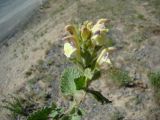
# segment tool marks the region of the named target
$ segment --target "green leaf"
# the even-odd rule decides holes
[[[64,116],[59,120],[71,120],[70,116],[66,115],[68,116]]]
[[[70,115],[70,120],[81,120],[82,113],[81,112],[79,108],[78,107],[74,107],[70,112],[69,117]]]
[[[71,67],[66,69],[65,69],[63,73],[62,72],[61,81],[61,92],[65,95],[73,95],[76,91],[76,85],[74,80],[81,77],[82,75],[83,77],[83,72],[79,69],[76,67]]]
[[[100,93],[99,91],[91,90],[88,89],[87,92],[91,94],[92,94],[95,99],[103,104],[111,103],[111,101],[109,100]]]
[[[58,115],[58,111],[54,110],[53,110],[49,116],[52,118],[56,118]]]
[[[81,120],[81,117],[78,115],[72,115],[71,120]]]
[[[74,109],[70,112],[71,120],[81,120],[81,118],[83,114],[81,109],[77,107],[74,107],[76,108],[72,108]]]
[[[92,79],[93,75],[93,73],[90,68],[86,68],[88,69],[85,69],[84,73],[85,77],[89,79],[90,81]]]
[[[64,109],[60,108],[55,108],[57,109],[52,110],[49,116],[49,117],[57,120],[57,119],[62,117],[64,112]]]
[[[80,77],[74,80],[76,85],[76,90],[79,90],[85,88],[87,84],[86,78],[83,76]]]
[[[27,119],[28,120],[48,120],[48,117],[53,108],[51,107],[46,107],[44,108],[43,108],[31,114]]]

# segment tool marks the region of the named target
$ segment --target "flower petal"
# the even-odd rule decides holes
[[[103,64],[104,63],[108,64],[112,64],[110,59],[108,58],[110,57],[103,56],[101,60],[100,61],[99,65]]]
[[[98,21],[93,27],[91,30],[92,31],[92,35],[91,40],[92,38],[92,43],[95,45],[99,45],[100,46],[105,44],[106,43],[105,39],[106,41],[106,34],[109,30],[110,29],[106,29],[105,24],[107,21],[107,19],[102,19],[98,20]]]
[[[106,29],[108,33],[108,28],[107,30],[105,24],[110,21],[106,19],[101,19],[99,20],[98,20],[96,24],[93,26],[92,31],[93,34],[97,32],[98,31],[105,30]]]
[[[97,31],[91,38],[93,44],[96,45],[101,46],[106,44],[106,30],[104,31]]]
[[[104,64],[102,63],[112,64],[110,59],[109,58],[109,53],[107,48],[106,48],[104,49],[103,49],[99,56],[97,60],[97,64],[100,65]]]
[[[71,43],[66,42],[64,45],[64,54],[69,58],[70,58],[72,54],[76,52],[77,49],[71,45]]]

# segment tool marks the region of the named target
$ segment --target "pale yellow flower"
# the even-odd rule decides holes
[[[67,58],[70,58],[72,54],[73,55],[77,50],[71,43],[67,42],[66,42],[64,45],[64,53]]]
[[[110,20],[104,19],[100,19],[100,21],[99,19],[95,25],[94,25],[92,29],[92,33],[95,34],[97,31],[106,30],[107,33],[108,31],[108,29],[106,29],[105,24]]]
[[[106,32],[108,32],[108,29],[103,29],[99,31],[96,32],[96,34],[95,32],[91,38],[93,44],[96,45],[101,46],[105,44],[106,44]]]
[[[74,37],[72,36],[66,36],[68,37],[64,37],[65,44],[64,45],[64,53],[68,58],[72,57],[70,56],[73,55],[77,50],[76,42]]]
[[[112,64],[110,59],[109,58],[109,52],[108,48],[104,48],[106,49],[103,49],[99,56],[97,60],[97,64],[100,65],[102,65],[104,63],[111,65]]]
[[[72,25],[67,25],[65,28],[66,31],[70,33],[70,34],[74,39],[74,43],[75,45],[79,52],[80,48],[80,42],[79,37],[76,30],[76,27]]]
[[[106,42],[106,33],[110,30],[106,28],[105,24],[106,24],[108,20],[106,19],[101,19],[99,20],[98,20],[96,24],[92,27],[91,32],[92,30],[92,35],[91,39],[93,44],[95,45],[99,45],[100,46],[105,44]]]

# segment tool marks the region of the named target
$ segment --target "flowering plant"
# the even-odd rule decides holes
[[[67,31],[67,36],[64,37],[64,55],[76,65],[65,69],[61,76],[61,81],[60,86],[61,92],[63,96],[71,98],[69,103],[71,103],[68,108],[66,108],[58,107],[57,105],[53,104],[51,106],[42,108],[35,111],[30,114],[27,118],[27,120],[80,120],[84,112],[83,111],[80,107],[80,105],[84,100],[86,95],[89,94],[93,95],[97,101],[101,102],[103,104],[107,103],[111,103],[112,102],[105,97],[98,91],[92,90],[94,89],[89,89],[90,83],[94,80],[100,77],[101,70],[101,66],[104,64],[109,65],[107,66],[112,66],[112,63],[109,57],[110,53],[116,48],[112,47],[107,47],[107,34],[109,30],[109,29],[106,28],[107,23],[108,25],[109,20],[105,19],[99,19],[96,24],[92,24],[94,23],[88,21],[84,22],[81,26],[72,25],[68,25],[65,27],[66,33]],[[15,105],[19,107],[15,107],[13,103],[9,103],[9,107],[7,106],[8,109],[14,111],[15,113],[22,114],[22,113],[18,111],[21,111],[22,109],[21,105],[17,99],[16,100]]]
[[[106,24],[110,21],[106,19],[101,19],[97,21],[97,22],[94,26],[93,23],[88,21],[85,22],[79,27],[72,25],[67,25],[65,28],[65,29],[68,33],[69,34],[65,37],[64,38],[65,43],[64,46],[64,53],[68,59],[69,58],[72,61],[77,65],[83,69],[89,68],[92,70],[99,69],[99,66],[103,64],[104,63],[108,63],[106,64],[111,65],[111,62],[109,58],[109,53],[114,50],[114,47],[107,47],[107,34],[109,30],[109,29],[106,28]]]
[[[106,98],[98,91],[93,90],[89,89],[89,86],[91,82],[99,77],[100,77],[100,71],[101,65],[106,64],[112,67],[112,63],[109,57],[110,53],[116,48],[112,47],[107,47],[107,34],[110,30],[106,28],[106,26],[109,22],[109,20],[105,19],[99,19],[96,24],[91,23],[93,22],[88,21],[84,22],[81,26],[71,25],[67,25],[65,28],[66,33],[67,31],[67,36],[64,37],[64,55],[76,65],[77,66],[67,68],[62,74],[61,79],[61,91],[64,96],[68,96],[72,98],[72,105],[70,109],[66,112],[64,116],[68,116],[68,120],[74,120],[73,117],[77,117],[77,120],[81,119],[80,118],[81,114],[78,114],[78,111],[80,111],[79,105],[82,103],[87,93],[91,94],[99,101],[103,104],[108,103],[112,102],[110,101]],[[74,110],[73,114],[70,114],[73,112],[70,112]]]

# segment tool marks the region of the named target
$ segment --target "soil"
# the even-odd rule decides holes
[[[17,96],[22,96],[26,99],[31,98],[38,107],[49,104],[53,101],[57,102],[60,105],[65,106],[59,88],[59,81],[61,73],[70,64],[63,54],[63,43],[62,38],[64,35],[64,26],[70,23],[81,23],[85,20],[95,21],[100,18],[107,18],[111,20],[111,22],[108,27],[110,27],[109,38],[113,40],[117,49],[112,56],[112,61],[114,62],[115,66],[127,71],[136,84],[134,87],[118,87],[112,83],[106,72],[101,78],[93,83],[91,87],[100,91],[106,97],[112,101],[112,104],[103,105],[99,103],[90,96],[87,96],[85,101],[82,105],[86,112],[86,114],[83,119],[86,120],[160,120],[160,107],[155,103],[153,95],[154,91],[149,82],[147,75],[150,71],[160,71],[160,25],[159,10],[160,3],[156,0],[140,0],[142,1],[134,0],[135,1],[127,0],[50,0],[39,9],[27,25],[16,33],[13,37],[7,40],[0,48],[0,91],[1,99],[7,99],[7,94],[13,94]],[[0,115],[2,120],[9,120],[8,111],[0,108]]]

